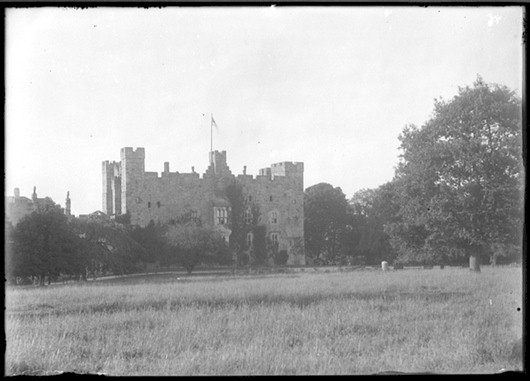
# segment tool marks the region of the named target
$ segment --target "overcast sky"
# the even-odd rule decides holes
[[[398,136],[406,124],[422,125],[432,115],[434,98],[450,99],[457,94],[458,86],[472,85],[479,73],[487,83],[502,83],[522,95],[522,7],[381,7],[287,7],[99,8],[83,9],[61,8],[7,9],[6,16],[5,195],[12,195],[16,186],[29,198],[35,185],[39,197],[49,196],[62,206],[69,190],[75,215],[102,209],[102,160],[120,161],[120,147],[146,147],[146,170],[161,172],[165,161],[170,161],[170,171],[190,172],[192,166],[201,174],[207,169],[210,146],[210,116],[212,112],[219,129],[213,131],[214,149],[227,151],[228,164],[234,174],[240,174],[246,164],[248,174],[257,175],[259,169],[281,161],[301,161],[305,163],[304,187],[324,182],[341,187],[348,199],[361,188],[375,188],[392,179],[399,154]]]

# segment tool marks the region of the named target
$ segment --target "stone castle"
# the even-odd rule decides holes
[[[202,178],[194,169],[189,173],[170,172],[169,162],[164,162],[164,172],[145,172],[145,148],[123,147],[121,151],[121,162],[107,161],[102,162],[103,188],[103,212],[110,216],[129,215],[131,224],[145,226],[152,222],[165,224],[187,213],[199,218],[204,223],[222,232],[226,239],[230,233],[228,222],[230,206],[222,191],[229,184],[236,179],[242,186],[246,204],[255,206],[259,212],[259,224],[266,226],[267,237],[272,242],[277,243],[279,250],[285,250],[288,255],[288,264],[297,265],[305,264],[304,246],[303,205],[304,196],[303,181],[303,162],[280,162],[260,170],[256,177],[246,174],[246,166],[240,175],[234,176],[227,164],[226,151],[210,151],[210,163]],[[249,207],[244,218],[251,220],[253,209]],[[247,247],[252,245],[252,233],[247,234]]]

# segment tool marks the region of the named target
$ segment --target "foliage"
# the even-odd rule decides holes
[[[131,216],[127,211],[127,213],[115,216],[115,222],[118,224],[126,225],[130,225],[130,222]]]
[[[400,136],[402,155],[396,173],[397,202],[400,206],[399,220],[388,224],[386,231],[391,237],[391,243],[401,257],[410,257],[431,262],[441,261],[464,255],[469,256],[490,255],[495,245],[521,245],[523,209],[522,190],[523,184],[521,122],[521,100],[505,86],[486,84],[479,76],[472,87],[459,88],[459,94],[449,101],[435,100],[434,115],[421,129],[412,125],[406,127]]]
[[[275,264],[280,266],[284,266],[287,264],[289,256],[286,250],[275,250],[277,251],[274,257],[274,262]]]
[[[12,279],[18,277],[39,277],[40,284],[44,284],[46,276],[51,281],[52,277],[56,277],[61,274],[78,274],[82,272],[84,259],[79,253],[79,239],[68,225],[67,219],[58,208],[45,208],[38,212],[34,212],[22,218],[16,226],[10,233],[10,241],[12,245],[7,253],[6,262],[7,276]]]
[[[163,236],[165,229],[162,225],[157,225],[152,221],[145,227],[135,226],[129,233],[130,237],[143,247],[145,255],[140,258],[143,262],[150,263],[164,260],[165,241]],[[190,214],[189,222],[192,218]]]
[[[306,254],[310,257],[316,260],[318,258],[323,259],[325,263],[335,263],[345,251],[343,239],[345,235],[347,222],[347,212],[348,204],[344,194],[339,186],[335,188],[331,185],[326,183],[320,183],[306,189],[304,197],[304,230]]]
[[[89,221],[74,219],[72,222],[72,226],[77,235],[84,241],[79,249],[81,251],[88,273],[95,277],[99,274],[110,272],[114,274],[123,274],[130,273],[137,269],[137,265],[139,261],[147,257],[146,250],[140,244],[130,237],[129,232],[130,227],[119,224],[97,221]]]
[[[252,233],[253,235],[253,242],[251,252],[251,264],[261,266],[267,265],[269,255],[269,248],[266,235],[266,225],[258,225],[253,227]]]
[[[201,219],[197,216],[195,211],[190,209],[186,208],[186,210],[181,214],[174,219],[169,220],[169,225],[194,223],[197,226],[202,226],[203,224]],[[152,219],[148,226],[148,228],[150,224],[153,228],[155,226],[154,221],[153,223]],[[160,230],[160,226],[156,224],[157,228],[158,229],[150,229],[153,230]]]
[[[224,195],[230,204],[230,208],[228,217],[231,233],[229,241],[229,245],[234,257],[234,264],[239,267],[249,264],[261,263],[261,252],[259,248],[256,252],[256,247],[248,247],[247,242],[247,234],[253,233],[254,229],[258,226],[260,217],[260,210],[258,205],[249,201],[245,198],[242,184],[236,180],[234,180],[227,185],[224,191]],[[247,213],[250,213],[251,217],[250,222],[247,218]],[[257,255],[257,259],[253,258]]]
[[[4,249],[5,257],[4,259],[5,263],[5,273],[7,281],[12,284],[16,284],[16,277],[22,275],[23,268],[23,261],[21,256],[15,254],[14,242],[13,239],[14,227],[10,220],[5,216],[5,245]]]
[[[186,224],[178,224],[168,227],[165,237],[167,244],[167,248],[170,258],[170,263],[176,263],[182,265],[190,275],[196,265],[210,263],[221,263],[225,264],[231,262],[224,239],[215,231],[209,227],[198,226],[192,222]]]
[[[234,254],[236,265],[245,260],[241,259],[244,255],[247,230],[245,222],[245,202],[242,185],[234,179],[225,189],[225,196],[230,204],[230,208],[228,216],[229,226],[231,233],[229,240],[229,245]]]
[[[350,242],[355,257],[361,257],[365,259],[366,263],[375,264],[379,263],[383,260],[389,261],[393,261],[395,257],[395,253],[390,243],[390,238],[384,231],[384,226],[395,221],[399,210],[399,206],[396,201],[395,185],[392,181],[374,189],[364,189],[355,193],[350,201],[350,225],[353,238]]]

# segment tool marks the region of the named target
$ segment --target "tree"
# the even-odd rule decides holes
[[[385,225],[394,222],[397,214],[399,210],[399,206],[396,201],[395,184],[391,181],[375,189],[364,189],[355,193],[350,201],[350,205],[351,215],[349,224],[351,232],[350,244],[353,249],[355,255],[361,257],[371,264],[380,263],[382,260],[391,261],[395,258],[395,252],[390,244],[390,237],[384,231]]]
[[[227,185],[224,191],[224,195],[230,204],[229,217],[229,225],[231,232],[229,240],[229,246],[233,253],[233,262],[236,267],[240,267],[249,263],[254,264],[262,265],[266,263],[266,259],[262,261],[261,252],[258,248],[256,252],[256,235],[255,230],[259,227],[260,211],[259,206],[245,198],[242,184],[235,179]],[[253,234],[254,238],[254,245],[249,247],[247,243],[247,238],[248,234]]]
[[[57,208],[47,207],[26,216],[18,223],[11,234],[12,250],[7,254],[11,255],[6,259],[10,277],[37,277],[43,286],[46,277],[50,283],[52,278],[62,274],[74,274],[79,272],[82,259],[77,251],[78,245],[78,238],[68,224],[66,216]]]
[[[521,124],[521,100],[505,86],[485,83],[479,76],[472,87],[459,88],[458,95],[449,101],[435,100],[434,116],[420,128],[408,125],[400,136],[402,155],[397,169],[395,182],[398,187],[399,222],[390,223],[387,230],[391,237],[391,242],[401,256],[412,255],[419,259],[440,260],[467,255],[475,271],[480,271],[480,256],[488,256],[499,247],[510,245],[520,245],[522,240],[523,203],[522,196],[523,182]]]
[[[86,272],[95,277],[99,274],[105,273],[110,271],[114,274],[121,274],[130,273],[137,270],[137,265],[139,261],[147,257],[146,250],[129,235],[130,226],[106,222],[94,221],[86,221],[75,219],[72,222],[72,226],[76,234],[83,242],[79,248],[83,255]]]
[[[165,247],[165,242],[163,238],[164,229],[161,225],[157,225],[152,221],[145,227],[135,226],[130,232],[129,236],[145,249],[145,256],[141,257],[141,261],[148,263],[158,262],[162,260]],[[192,221],[194,215],[190,214],[186,221]]]
[[[242,185],[236,179],[226,186],[224,191],[224,195],[230,204],[230,208],[228,217],[229,225],[231,232],[229,239],[229,246],[233,253],[234,259],[234,264],[237,266],[243,262],[243,256],[249,256],[245,251],[245,246],[247,230],[248,230],[245,223],[245,202]]]
[[[326,183],[320,183],[306,189],[304,197],[304,224],[305,246],[307,253],[313,260],[320,259],[327,263],[335,263],[344,252],[343,240],[346,229],[348,203],[340,187],[335,188],[331,185]]]
[[[7,281],[12,284],[16,284],[16,278],[24,275],[22,273],[24,269],[24,260],[19,255],[15,255],[14,246],[13,236],[14,232],[14,227],[10,220],[5,216],[5,259],[5,273]]]
[[[271,247],[267,239],[266,232],[266,225],[258,225],[253,228],[253,237],[252,260],[252,264],[255,264],[259,266],[263,266],[267,264],[270,252],[274,250],[277,249],[277,243]]]
[[[173,262],[182,265],[186,270],[188,274],[191,274],[194,268],[199,264],[212,263],[229,263],[230,259],[227,256],[227,248],[224,240],[219,234],[209,227],[198,226],[192,222],[185,224],[178,224],[169,226],[165,236],[168,245],[167,249]]]

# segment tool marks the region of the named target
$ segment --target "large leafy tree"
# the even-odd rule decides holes
[[[521,243],[523,208],[522,192],[523,182],[521,122],[521,102],[514,92],[504,86],[485,83],[479,76],[472,87],[459,88],[458,95],[448,101],[436,100],[432,118],[421,127],[407,126],[400,136],[402,155],[397,169],[395,182],[398,186],[400,210],[400,221],[388,225],[387,232],[391,235],[393,245],[402,256],[412,256],[419,260],[437,261],[452,256],[468,256],[474,270],[480,271],[479,260],[481,256],[499,252],[499,247],[509,248]]]
[[[6,262],[10,277],[35,277],[39,279],[40,284],[44,284],[46,277],[49,283],[52,278],[62,274],[78,274],[82,269],[82,258],[78,250],[79,246],[79,238],[70,227],[66,217],[58,208],[50,207],[32,213],[24,217],[16,226],[10,235],[10,248]]]
[[[327,263],[336,263],[344,253],[343,237],[346,231],[348,203],[345,196],[340,187],[335,187],[326,183],[319,183],[306,189],[304,197],[304,230],[306,254],[313,259],[320,259]]]
[[[70,223],[76,235],[83,241],[78,249],[83,259],[82,263],[85,267],[85,273],[93,277],[109,272],[116,274],[122,274],[134,272],[137,268],[139,261],[149,256],[148,255],[145,248],[131,237],[127,227],[117,224],[101,221],[88,221],[75,219]]]
[[[142,262],[150,263],[163,261],[163,258],[165,246],[165,242],[162,235],[165,233],[166,227],[158,224],[158,225],[151,221],[146,227],[134,226],[130,231],[129,236],[138,243],[145,249],[144,256],[140,257]],[[193,215],[190,215],[189,221],[193,220]]]
[[[194,223],[188,223],[184,224],[178,224],[169,226],[165,235],[168,253],[171,262],[179,264],[185,268],[188,274],[191,274],[195,267],[200,264],[216,263],[217,264],[229,264],[231,260],[230,253],[226,244],[222,236],[210,227],[200,226]]]
[[[389,182],[375,189],[363,189],[355,193],[350,201],[351,219],[350,225],[352,233],[353,255],[362,257],[367,263],[374,264],[378,263],[383,260],[392,261],[396,254],[390,244],[390,237],[385,233],[384,229],[385,225],[396,221],[399,208],[394,182]]]

